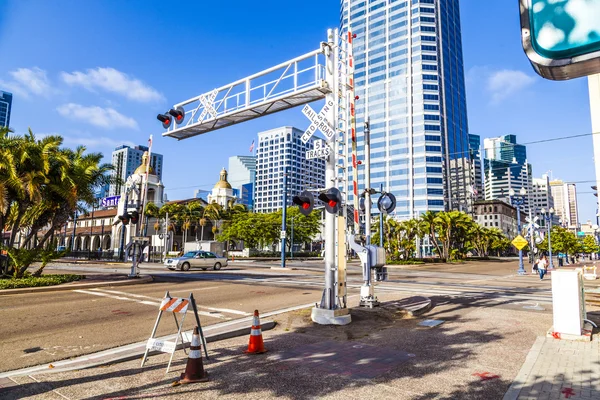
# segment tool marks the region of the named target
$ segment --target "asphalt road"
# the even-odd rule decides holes
[[[157,315],[160,301],[167,290],[174,296],[186,297],[192,292],[199,306],[201,322],[205,326],[249,315],[257,308],[263,313],[320,301],[323,284],[322,265],[307,262],[307,269],[284,272],[271,270],[268,265],[248,265],[236,263],[221,271],[193,271],[189,272],[167,271],[158,265],[144,265],[141,273],[150,273],[160,281],[148,284],[118,287],[4,296],[0,297],[0,352],[3,356],[0,366],[0,372],[54,361],[145,340],[149,337]],[[450,271],[421,269],[390,269],[390,280],[377,285],[377,293],[402,297],[417,295],[463,298],[516,309],[551,303],[550,280],[541,282],[535,276],[515,277],[513,273],[506,275],[504,270],[494,269],[499,274],[494,276],[479,274],[481,266],[467,270]],[[84,271],[110,272],[116,268],[123,273],[123,266],[105,265],[54,265],[49,272],[59,272],[58,268],[70,269],[64,272]],[[355,265],[350,267],[348,282],[349,294],[356,300],[362,282],[359,267]],[[171,315],[164,315],[157,333],[163,335],[177,332]],[[191,328],[194,324],[188,320],[184,326]],[[503,266],[510,272],[513,266]]]
[[[301,288],[258,286],[243,283],[207,280],[203,281],[158,282],[149,284],[91,290],[68,291],[4,296],[0,298],[2,306],[0,310],[0,352],[3,356],[0,365],[0,372],[67,358],[144,340],[149,337],[157,316],[159,303],[167,290],[174,296],[186,297],[192,292],[199,306],[201,322],[205,326],[249,315],[256,309],[266,312],[311,302],[320,297],[320,291],[316,288]],[[165,313],[159,325],[158,336],[177,332],[172,316]],[[194,324],[190,314],[184,324],[189,330]]]

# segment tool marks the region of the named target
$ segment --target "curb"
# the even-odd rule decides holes
[[[139,359],[145,353],[147,341],[144,341],[124,346],[119,347],[120,350],[110,349],[70,359],[43,364],[36,366],[0,373],[0,388],[2,388],[2,380],[11,377],[49,373],[67,372],[70,371],[96,367],[114,363],[119,363]],[[211,343],[245,335],[250,335],[251,331],[251,327],[247,325],[241,328],[237,328],[227,331],[214,334],[205,334],[206,343]],[[276,325],[276,322],[270,320],[268,321],[261,321],[261,330],[265,331],[273,329]],[[165,340],[174,340],[177,334],[173,334],[159,338]],[[153,355],[164,354],[158,351],[150,351],[149,356]],[[192,331],[181,332],[186,335],[191,336]],[[211,324],[203,329],[205,331],[210,331]],[[182,348],[183,344],[179,343],[176,349],[178,350]]]
[[[399,301],[394,304],[397,307],[407,312],[410,316],[414,317],[419,316],[427,312],[432,309],[433,305],[431,299],[427,297],[421,296],[414,296]]]
[[[58,291],[64,291],[78,289],[93,288],[111,286],[123,286],[147,283],[151,282],[155,279],[148,275],[144,275],[137,279],[132,279],[113,281],[91,283],[71,284],[65,284],[50,286],[34,287],[28,288],[6,289],[0,290],[0,295],[24,294],[29,293],[49,292]]]
[[[517,400],[535,364],[545,342],[546,338],[544,337],[537,337],[528,354],[523,365],[512,383],[503,397],[503,400]]]

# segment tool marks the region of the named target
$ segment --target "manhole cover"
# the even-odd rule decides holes
[[[435,327],[445,322],[442,320],[425,320],[417,324],[420,326],[431,327]]]

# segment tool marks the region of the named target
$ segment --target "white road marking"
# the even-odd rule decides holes
[[[160,306],[160,302],[152,302],[143,300],[139,300],[126,297],[118,296],[105,293],[97,292],[99,291],[83,290],[73,290],[73,293],[74,292],[93,295],[99,296],[106,297],[119,300],[130,301],[136,302],[142,304],[150,305],[155,306]]]
[[[148,296],[136,294],[125,292],[111,290],[101,289],[96,288],[91,290],[126,296],[137,298],[143,298],[153,300],[158,302],[162,302],[162,298],[156,298]],[[200,308],[212,311],[216,311],[225,313],[246,316],[251,314],[246,312],[235,310],[223,308],[215,308],[204,306],[197,306]],[[211,313],[210,316],[218,315],[219,314]]]
[[[144,298],[160,302],[162,301],[162,299],[143,295],[134,294],[130,293],[103,289],[95,288],[90,290],[95,291],[97,291],[114,294],[121,295],[123,295],[136,298]]]
[[[215,308],[203,306],[198,306],[198,308],[201,308],[213,311],[217,311],[226,313],[231,314],[233,314],[245,316],[253,315],[253,314],[246,312],[222,308]]]
[[[198,291],[205,290],[209,290],[216,289],[220,288],[220,286],[216,286],[214,287],[210,287],[190,289],[174,290],[169,290],[169,293],[186,292],[188,293]]]
[[[134,295],[129,293],[116,291],[109,291],[105,290],[101,292],[97,289],[90,290],[73,290],[74,292],[110,298],[118,300],[129,301],[135,302],[141,304],[150,305],[156,307],[160,306],[160,298],[155,301],[140,300],[133,298],[115,295],[116,294],[121,294],[131,296],[154,299],[152,297],[140,295]],[[225,316],[221,313],[228,313],[246,316],[251,314],[244,312],[235,310],[211,308],[212,307],[203,307],[199,306],[197,307],[217,312],[207,312],[198,310],[198,314],[203,316],[227,320],[232,319]],[[110,293],[103,293],[108,292]]]

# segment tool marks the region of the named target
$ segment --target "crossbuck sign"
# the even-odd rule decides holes
[[[321,131],[329,141],[336,135],[334,129],[332,129],[327,121],[327,114],[334,105],[333,100],[328,100],[318,114],[307,104],[303,107],[302,112],[311,122],[311,124],[301,137],[302,143],[307,143],[317,129]]]

